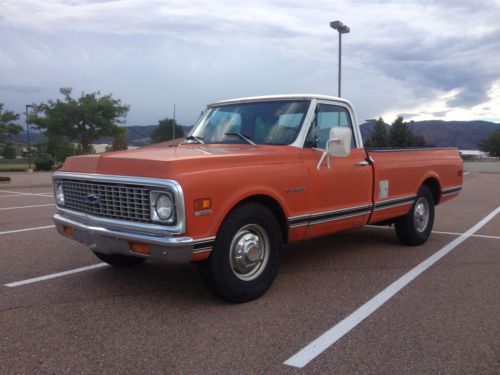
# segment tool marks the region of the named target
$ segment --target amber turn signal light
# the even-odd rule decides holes
[[[211,198],[202,198],[200,199],[196,199],[194,202],[194,209],[195,211],[199,211],[211,209]]]
[[[145,255],[150,255],[150,248],[146,245],[145,244],[129,242],[129,245],[132,252]]]
[[[190,259],[194,262],[201,261],[208,259],[211,253],[210,249],[209,251],[197,252],[192,254],[192,259]]]
[[[65,235],[71,238],[73,237],[73,228],[68,226],[64,226],[63,228],[64,232]]]

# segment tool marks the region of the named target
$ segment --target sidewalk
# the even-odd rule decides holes
[[[52,176],[53,172],[35,172],[31,173],[25,172],[0,172],[1,176],[11,177],[11,182],[0,182],[0,189],[5,188],[16,188],[39,187],[52,187]]]

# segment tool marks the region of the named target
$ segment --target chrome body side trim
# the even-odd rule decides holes
[[[413,194],[411,195],[396,198],[386,199],[379,201],[374,204],[374,208],[373,211],[379,211],[387,209],[410,204],[414,204],[413,203],[417,195]]]
[[[372,211],[370,210],[366,210],[364,211],[348,213],[345,213],[341,215],[322,218],[319,218],[309,221],[308,225],[312,225],[317,224],[333,221],[359,216],[363,215],[368,214]]]
[[[370,204],[371,205],[366,205],[356,206],[345,208],[334,210],[327,211],[315,213],[308,215],[312,218],[331,214],[344,213],[359,209],[363,210],[364,209],[371,209],[372,205]]]
[[[414,200],[407,200],[409,201],[404,201],[398,202],[388,205],[380,207],[377,207],[372,211],[376,212],[392,208],[406,205],[413,204]]]
[[[358,216],[370,213],[372,209],[372,205],[362,205],[353,207],[327,211],[298,216],[290,217],[288,219],[289,228],[294,228],[302,226],[317,224],[332,221],[343,219],[351,217]]]
[[[447,196],[455,194],[458,194],[462,189],[463,185],[460,185],[452,187],[442,189],[441,192],[442,196]]]
[[[416,193],[411,195],[379,201],[373,204],[357,206],[346,208],[315,213],[288,217],[288,225],[290,229],[299,227],[306,226],[328,222],[368,214],[374,211],[379,211],[405,205],[412,204],[416,197]]]
[[[383,153],[400,152],[413,151],[411,152],[418,151],[426,151],[447,150],[457,150],[457,154],[459,150],[455,147],[431,147],[411,148],[373,148],[369,147],[364,149],[368,152]]]

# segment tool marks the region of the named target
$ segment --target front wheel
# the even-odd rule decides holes
[[[432,230],[434,219],[434,200],[432,194],[427,186],[423,185],[419,190],[415,201],[407,215],[404,216],[396,220],[395,225],[396,234],[400,242],[406,245],[415,246],[425,243],[429,237]]]
[[[214,249],[209,259],[199,265],[202,278],[213,293],[231,302],[245,302],[259,297],[268,289],[274,280],[278,271],[282,246],[282,238],[280,226],[272,212],[263,205],[254,203],[247,203],[239,206],[232,211],[223,222],[216,237]]]
[[[146,260],[143,258],[118,254],[106,254],[95,252],[94,253],[99,259],[108,264],[117,267],[129,267],[141,264]]]

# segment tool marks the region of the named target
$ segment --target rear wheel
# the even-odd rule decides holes
[[[118,254],[106,254],[95,252],[93,253],[101,260],[106,263],[116,267],[129,267],[141,264],[146,260],[143,258]]]
[[[259,297],[270,287],[278,272],[282,246],[282,239],[280,227],[272,212],[264,206],[256,203],[247,203],[237,207],[226,218],[220,228],[215,241],[215,246],[209,259],[200,264],[200,272],[204,281],[213,293],[231,302],[245,302]]]
[[[396,234],[400,242],[406,245],[415,246],[425,243],[429,237],[432,230],[434,219],[434,200],[431,192],[428,187],[424,185],[419,190],[415,201],[407,215],[404,216],[396,220],[395,225]]]

